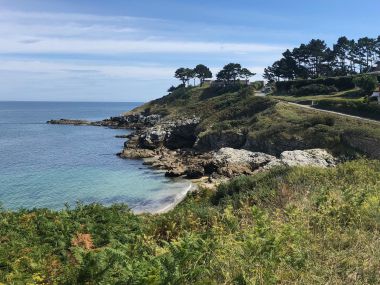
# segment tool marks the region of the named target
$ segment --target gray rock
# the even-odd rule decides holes
[[[307,150],[303,150],[285,151],[281,153],[280,159],[282,164],[289,166],[311,166],[328,167],[336,165],[336,159],[330,154],[326,150],[320,149],[311,149]]]
[[[329,167],[335,166],[337,162],[335,158],[325,150],[321,149],[298,150],[281,152],[280,158],[260,152],[254,152],[243,150],[228,148],[223,148],[214,153],[214,157],[213,161],[217,168],[217,172],[228,177],[232,177],[241,174],[249,174],[260,170],[269,169],[278,166],[306,166]]]
[[[214,160],[217,164],[222,165],[237,165],[244,166],[242,165],[248,166],[252,169],[256,169],[272,161],[276,160],[276,157],[264,153],[258,152],[253,152],[246,150],[240,149],[226,148],[222,148],[214,154]]]

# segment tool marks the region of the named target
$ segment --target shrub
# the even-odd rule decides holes
[[[250,84],[255,90],[261,90],[264,86],[264,82],[262,81],[255,81]]]
[[[313,95],[330,94],[338,91],[336,87],[334,86],[328,86],[321,84],[312,84],[310,85],[305,86],[298,88],[292,88],[290,91],[291,94],[298,96],[308,96]]]
[[[361,102],[351,101],[350,100],[344,101],[327,100],[322,100],[318,101],[318,105],[316,107],[345,113],[374,119],[380,119],[380,106],[377,104],[365,104]]]
[[[361,89],[363,91],[364,95],[369,96],[376,88],[378,84],[377,78],[375,76],[367,75],[360,75],[362,76],[357,76],[354,80],[355,85]]]
[[[277,93],[289,93],[291,89],[295,88],[299,88],[313,84],[321,84],[327,86],[335,86],[338,91],[342,91],[351,89],[355,88],[355,84],[354,84],[352,76],[346,76],[344,77],[334,77],[314,79],[301,80],[287,81],[280,81],[275,83]]]

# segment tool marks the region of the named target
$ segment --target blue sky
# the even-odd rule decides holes
[[[380,33],[379,26],[380,0],[317,0],[313,1],[279,0],[202,1],[146,0],[0,0],[0,100],[94,101],[145,101],[162,96],[170,85],[179,83],[172,76],[177,67],[192,67],[199,63],[207,64],[215,72],[228,62],[238,62],[257,73],[256,79],[260,78],[264,68],[280,57],[284,50],[308,41],[313,38],[322,38],[330,45],[341,35],[356,39],[364,36],[377,37]]]

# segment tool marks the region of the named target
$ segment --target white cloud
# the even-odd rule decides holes
[[[156,64],[126,65],[114,65],[84,64],[80,64],[64,62],[45,61],[25,60],[0,60],[0,71],[6,71],[28,73],[47,74],[51,75],[54,74],[66,77],[68,77],[73,75],[86,77],[94,75],[104,77],[126,78],[137,79],[165,79],[172,78],[176,67],[163,66]],[[248,67],[253,72],[259,74],[263,71],[263,67]],[[223,67],[210,67],[214,75]]]
[[[215,41],[195,40],[178,40],[173,23],[170,27],[171,34],[162,35],[156,30],[165,30],[166,25],[171,25],[166,21],[155,19],[118,16],[113,17],[109,16],[87,15],[81,14],[45,13],[31,13],[0,10],[0,53],[28,53],[38,54],[42,53],[63,54],[98,54],[159,53],[173,53],[177,54],[186,53],[227,53],[240,54],[277,52],[283,50],[283,46],[265,44],[253,42],[235,42]]]
[[[165,20],[146,18],[77,14],[7,11],[0,9],[0,64],[1,80],[0,99],[18,98],[25,99],[24,93],[42,99],[53,97],[61,91],[61,101],[77,96],[93,98],[97,93],[100,99],[103,94],[113,94],[109,97],[125,96],[124,92],[128,91],[129,96],[141,95],[148,99],[164,94],[167,87],[178,82],[173,76],[175,69],[182,65],[190,67],[202,61],[210,66],[214,74],[222,68],[221,64],[233,61],[241,62],[244,66],[261,65],[249,68],[254,72],[260,74],[268,59],[276,58],[284,50],[283,46],[246,40],[227,40],[223,29],[211,31],[212,39],[208,36],[210,31],[194,28],[190,31],[185,25]]]
[[[283,47],[252,43],[233,43],[211,42],[176,41],[152,40],[99,40],[89,39],[85,40],[75,39],[43,38],[34,38],[29,42],[25,42],[26,38],[20,38],[6,39],[2,38],[0,41],[0,53],[66,53],[71,54],[75,53],[96,54],[111,54],[144,53],[228,53],[253,53],[278,52],[284,49]]]
[[[66,77],[74,74],[78,75],[87,76],[94,74],[100,76],[141,79],[166,79],[173,76],[174,68],[166,67],[155,65],[143,65],[139,66],[123,65],[108,65],[86,64],[79,64],[62,62],[46,61],[20,60],[0,60],[0,70],[5,71],[29,73],[52,74],[60,75]]]

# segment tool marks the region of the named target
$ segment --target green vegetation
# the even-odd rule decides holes
[[[370,38],[366,37],[358,39],[358,41],[350,40],[345,37],[339,38],[337,42],[332,48],[328,47],[324,41],[319,39],[313,39],[307,44],[301,44],[298,48],[294,48],[292,51],[287,50],[283,53],[283,57],[272,65],[265,69],[264,76],[268,81],[278,81],[281,79],[293,80],[299,78],[304,79],[324,77],[351,75],[359,73],[366,73],[372,71],[377,63],[380,59],[380,36],[377,38]]]
[[[300,92],[293,96],[291,95],[284,96],[282,95],[270,96],[280,100],[292,102],[307,105],[313,105],[313,107],[326,110],[336,111],[342,113],[371,119],[380,120],[380,105],[375,103],[368,103],[368,100],[361,90],[357,89],[353,89],[348,91],[342,92],[338,92],[328,95],[308,95],[307,92]],[[318,94],[324,94],[323,92]]]
[[[368,96],[372,94],[373,91],[377,88],[379,83],[378,82],[376,77],[375,76],[367,75],[360,75],[362,76],[357,76],[354,80],[355,85],[361,89],[364,95]]]
[[[297,89],[293,89],[289,92],[293,95],[300,96],[306,96],[322,94],[330,94],[334,93],[338,91],[336,87],[332,86],[328,86],[320,84],[311,84]]]
[[[230,63],[226,65],[225,65],[222,70],[218,72],[217,76],[217,80],[224,83],[226,85],[235,84],[239,78],[244,79],[247,83],[249,79],[249,78],[255,75],[255,73],[253,73],[246,68],[242,68],[240,64],[238,63]]]
[[[377,155],[360,148],[353,148],[350,143],[354,135],[347,139],[347,134],[353,134],[357,137],[380,141],[380,129],[378,125],[336,115],[324,114],[314,110],[310,110],[284,103],[277,99],[308,100],[314,100],[317,96],[294,97],[288,96],[268,96],[264,97],[256,96],[253,87],[235,84],[223,87],[219,86],[211,86],[178,88],[168,95],[148,103],[132,111],[141,112],[159,113],[169,118],[188,117],[195,115],[201,117],[201,122],[196,131],[200,143],[209,141],[210,136],[222,140],[224,136],[231,136],[231,134],[242,134],[246,136],[245,148],[255,151],[260,151],[277,155],[285,150],[310,148],[319,147],[328,149],[336,154],[350,157],[358,154]],[[340,97],[332,97],[338,100],[346,100],[351,93],[339,93]],[[320,99],[326,99],[325,95]],[[353,98],[352,100],[362,100]]]
[[[0,282],[7,284],[378,284],[380,280],[380,243],[379,238],[380,222],[380,161],[359,160],[345,163],[335,168],[328,169],[310,168],[280,168],[248,177],[241,177],[219,187],[217,191],[203,190],[189,194],[186,200],[169,213],[158,215],[134,215],[124,205],[115,205],[108,208],[98,205],[78,206],[74,209],[66,209],[56,212],[43,209],[12,212],[0,210]]]
[[[240,79],[244,79],[245,83],[247,84],[251,76],[257,75],[246,68],[242,68],[240,64],[236,63],[230,63],[225,65],[221,71],[217,75],[217,81],[223,85],[240,84]],[[189,84],[190,79],[194,79],[194,87],[195,85],[195,78],[199,78],[200,86],[204,85],[205,79],[212,78],[212,73],[208,67],[202,64],[198,64],[194,69],[179,67],[175,72],[174,77],[178,79],[182,82],[181,86],[185,86]],[[171,92],[175,90],[174,85],[167,91]]]
[[[184,67],[178,68],[175,72],[174,77],[178,79],[182,82],[182,86],[186,86],[186,84],[189,85],[189,83],[190,79],[194,79],[194,87],[195,85],[195,78],[198,78],[200,82],[200,85],[203,85],[204,81],[208,78],[212,78],[212,73],[208,67],[202,64],[198,64],[194,69],[186,68],[182,68]],[[174,91],[173,86],[168,90]]]
[[[276,90],[276,94],[287,95],[293,90],[295,90],[312,85],[323,85],[326,87],[335,87],[339,91],[343,91],[350,90],[355,88],[354,77],[352,76],[344,76],[340,77],[333,77],[313,79],[294,80],[288,81],[279,81],[275,83]],[[324,94],[323,91],[319,94]]]

